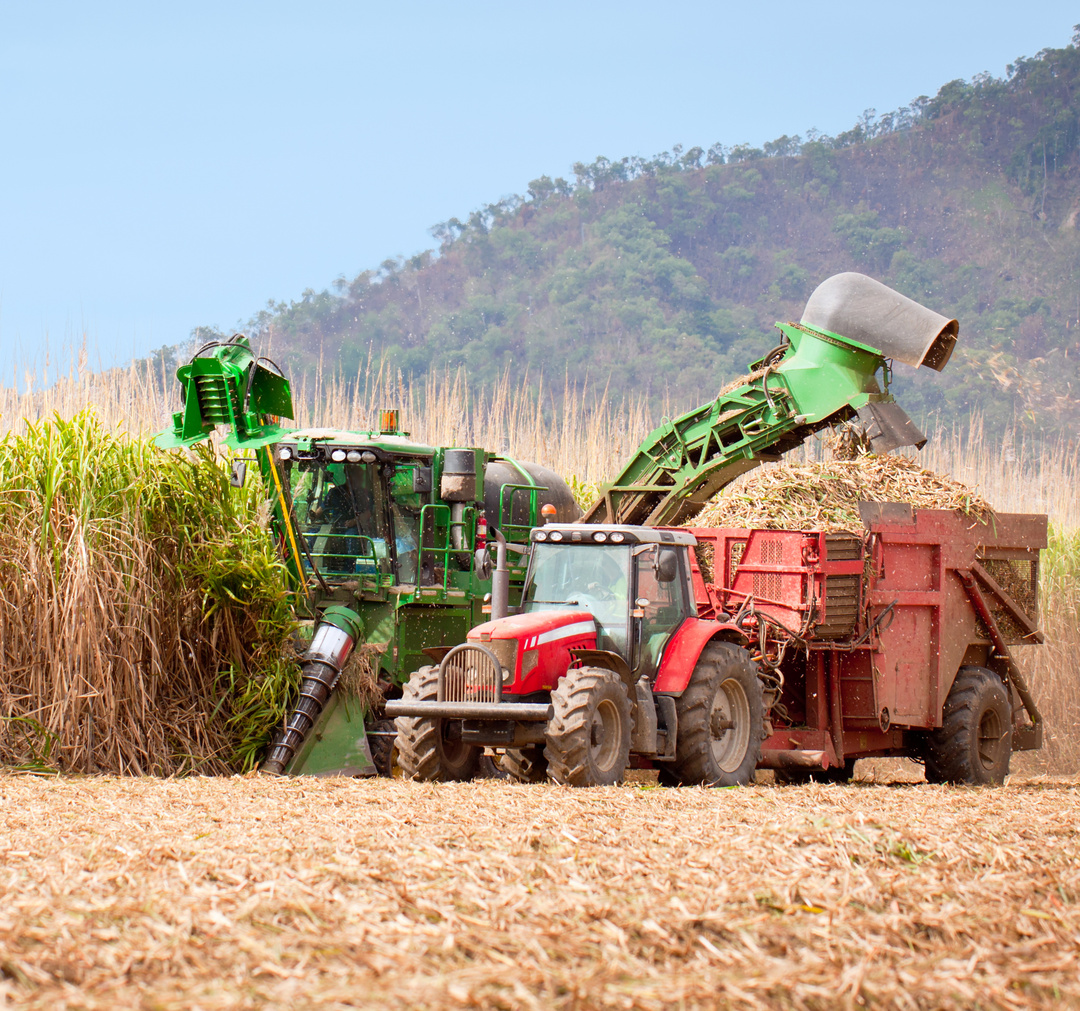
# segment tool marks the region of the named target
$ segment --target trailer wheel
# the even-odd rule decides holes
[[[990,670],[978,667],[961,667],[944,704],[942,727],[928,733],[925,760],[927,781],[982,785],[1000,785],[1008,773],[1011,756],[1012,714],[1007,692],[1000,678]]]
[[[705,646],[694,670],[688,687],[675,702],[678,720],[675,760],[662,766],[660,781],[665,784],[701,784],[711,786],[745,785],[752,782],[764,737],[764,711],[763,686],[745,650],[731,643],[717,642]]]
[[[629,759],[632,707],[625,686],[617,673],[607,669],[584,667],[568,671],[551,695],[554,714],[548,725],[544,753],[550,778],[561,784],[580,787],[612,785],[622,781]]]
[[[422,717],[398,717],[395,722],[398,734],[397,745],[400,766],[405,778],[426,781],[466,781],[475,778],[479,770],[482,748],[447,739],[445,732],[446,721],[440,718]],[[437,696],[438,668],[434,666],[425,666],[416,671],[405,686],[402,698],[419,701],[435,700]]]
[[[539,745],[516,749],[507,749],[503,754],[501,761],[501,767],[507,772],[511,779],[525,783],[534,783],[543,782],[547,779],[548,771],[548,765],[543,746]]]

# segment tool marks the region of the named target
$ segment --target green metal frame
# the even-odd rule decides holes
[[[788,344],[752,367],[752,378],[708,404],[672,420],[667,420],[647,437],[616,479],[602,489],[601,498],[585,515],[584,522],[613,522],[642,525],[672,525],[690,520],[717,491],[739,475],[799,445],[816,430],[847,418],[872,401],[888,402],[886,360],[881,352],[837,334],[801,324],[777,324]],[[875,378],[882,371],[882,386]]]

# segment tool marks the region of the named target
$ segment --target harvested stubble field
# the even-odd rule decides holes
[[[571,1008],[762,1007],[1017,1008],[1079,1006],[1080,866],[1076,780],[1015,779],[999,790],[870,785],[663,790],[640,785],[584,791],[493,782],[425,786],[394,781],[223,779],[0,778],[4,825],[0,919],[0,1000],[28,1008],[439,1007]]]

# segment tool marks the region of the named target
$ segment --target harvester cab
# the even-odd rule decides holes
[[[156,441],[161,448],[191,447],[223,428],[225,446],[256,458],[269,497],[272,527],[288,569],[306,647],[300,661],[302,678],[300,694],[261,767],[267,772],[359,775],[390,771],[395,733],[378,708],[337,689],[343,672],[352,659],[367,669],[369,684],[388,697],[398,696],[409,673],[424,661],[424,648],[458,641],[481,619],[484,600],[494,590],[486,543],[488,523],[502,540],[504,597],[517,603],[525,573],[527,540],[545,505],[566,523],[581,515],[568,486],[547,468],[490,454],[479,448],[429,446],[413,441],[400,427],[397,410],[382,410],[375,431],[345,431],[322,427],[287,429],[279,421],[294,414],[289,383],[274,363],[255,354],[243,334],[205,345],[178,371],[183,407]]]

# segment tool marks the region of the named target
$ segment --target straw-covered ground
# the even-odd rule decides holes
[[[1014,1008],[1080,1006],[1080,845],[1077,780],[1013,779],[1001,789],[866,785],[664,790],[642,785],[584,791],[491,782],[446,785],[340,780],[39,778],[0,776],[0,1004],[32,1008],[433,1007],[577,1008],[758,1007]]]

